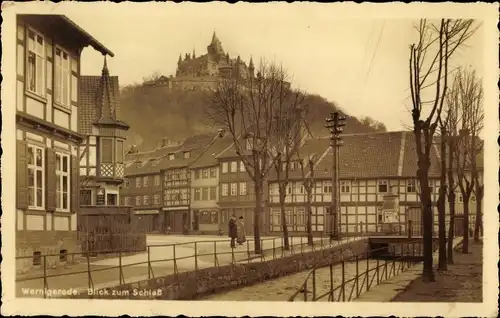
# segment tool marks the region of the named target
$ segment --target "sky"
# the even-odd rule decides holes
[[[408,67],[409,45],[415,41],[416,32],[413,28],[416,18],[402,18],[402,14],[383,17],[378,14],[356,10],[347,15],[333,5],[247,4],[230,5],[226,4],[194,4],[190,3],[174,4],[156,3],[129,5],[107,3],[78,5],[74,3],[56,5],[54,12],[65,14],[116,54],[107,60],[111,74],[119,76],[120,84],[125,85],[142,82],[143,78],[156,72],[166,75],[175,74],[179,54],[192,53],[193,48],[198,56],[205,53],[214,31],[222,43],[224,50],[232,56],[240,55],[247,63],[252,55],[254,62],[261,58],[282,63],[293,77],[293,85],[312,94],[318,94],[339,106],[351,116],[368,116],[384,123],[389,130],[402,130],[412,121],[408,111],[411,101],[408,86],[409,71]],[[476,69],[479,76],[483,75],[483,27],[469,41],[467,47],[457,52],[452,62],[457,66],[468,66]],[[103,61],[102,55],[91,48],[85,48],[82,57],[82,73],[87,75],[100,74]]]

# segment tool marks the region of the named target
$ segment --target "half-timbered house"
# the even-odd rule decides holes
[[[101,76],[82,76],[80,82],[80,95],[81,105],[79,109],[79,132],[85,137],[80,146],[80,177],[81,181],[80,198],[81,206],[102,205],[115,206],[120,204],[119,189],[124,180],[124,144],[129,126],[121,120],[121,115],[119,101],[119,84],[117,75],[111,77],[105,59]]]
[[[84,138],[78,131],[80,101],[79,96],[81,55],[83,48],[89,45],[104,55],[113,56],[113,53],[64,15],[48,15],[22,14],[17,16],[17,59],[16,70],[17,80],[16,113],[17,161],[16,198],[17,204],[16,247],[19,254],[26,256],[34,255],[33,264],[41,264],[41,253],[54,252],[63,254],[77,249],[77,213],[79,209],[79,144]],[[65,260],[64,254],[60,259]]]

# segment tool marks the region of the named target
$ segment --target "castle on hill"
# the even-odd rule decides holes
[[[214,31],[211,42],[207,47],[207,53],[198,57],[193,49],[192,54],[186,53],[183,58],[181,53],[178,60],[176,73],[175,76],[162,76],[158,78],[144,83],[144,86],[153,87],[166,87],[172,90],[215,90],[219,79],[223,78],[238,77],[247,78],[254,75],[255,70],[253,62],[251,57],[248,65],[238,56],[235,58],[231,58],[228,53],[224,52],[221,42]]]

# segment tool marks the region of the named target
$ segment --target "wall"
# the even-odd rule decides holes
[[[73,231],[16,231],[16,257],[28,257],[23,259],[16,259],[16,272],[21,273],[25,273],[33,268],[33,252],[41,252],[41,254],[58,255],[63,248],[69,253],[76,253],[81,251],[77,238],[77,233]],[[55,266],[63,265],[58,256],[53,256],[51,257],[47,257],[47,267],[51,268]],[[71,261],[71,256],[67,258]]]
[[[332,261],[340,261],[343,257],[365,253],[368,247],[368,238],[351,243],[350,248],[341,249],[335,248],[292,256],[264,262],[223,266],[216,268],[209,268],[193,272],[184,272],[177,275],[172,275],[120,286],[119,289],[123,291],[129,291],[129,295],[119,296],[112,296],[108,298],[137,299],[190,300],[200,296],[234,288],[248,285],[310,269],[315,266],[327,265]],[[157,292],[156,296],[147,295],[143,297],[134,295],[134,290],[153,290]]]

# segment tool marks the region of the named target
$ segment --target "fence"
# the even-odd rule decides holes
[[[197,271],[202,268],[217,267],[225,265],[257,261],[264,261],[308,252],[324,250],[359,240],[362,237],[349,237],[339,241],[333,241],[328,237],[314,237],[313,245],[309,245],[306,237],[290,237],[289,250],[284,249],[283,238],[271,238],[261,239],[261,253],[257,254],[253,251],[254,240],[248,240],[242,245],[231,249],[229,240],[199,241],[182,243],[147,246],[146,252],[139,250],[129,250],[93,251],[93,253],[68,253],[60,254],[17,257],[15,261],[38,261],[41,275],[16,277],[16,285],[28,282],[38,282],[40,289],[44,289],[43,296],[47,298],[49,288],[55,289],[72,288],[93,289],[100,284],[104,284],[108,287],[174,274],[184,271]],[[62,262],[75,265],[73,271],[61,272],[48,265],[56,257]],[[115,256],[117,257],[105,260],[95,261],[103,256]],[[108,263],[105,265],[98,265],[103,261]],[[34,288],[33,284],[25,287]]]
[[[315,268],[310,271],[303,283],[299,288],[288,300],[293,302],[299,294],[303,292],[303,301],[307,302],[310,299],[308,294],[312,294],[312,301],[319,301],[327,297],[329,302],[338,301],[350,301],[360,296],[363,291],[369,291],[374,282],[378,285],[383,281],[387,281],[410,267],[414,261],[415,257],[422,253],[422,247],[421,243],[411,243],[400,244],[399,255],[396,254],[396,246],[392,250],[392,256],[390,260],[386,259],[381,262],[380,259],[371,260],[369,256],[381,252],[388,251],[387,247],[375,249],[366,252],[365,257],[360,261],[360,255],[353,255],[337,264],[332,264]],[[318,275],[322,274],[326,269],[327,273],[330,282],[328,290],[322,293],[318,293]],[[346,269],[346,265],[355,265],[355,273],[353,275]],[[340,275],[336,276],[334,269],[335,265],[340,266]],[[341,281],[339,285],[334,284],[334,279],[340,277]],[[366,264],[364,271],[360,273],[360,265],[362,266]],[[350,291],[348,290],[350,284]],[[348,276],[354,276],[349,278]]]

